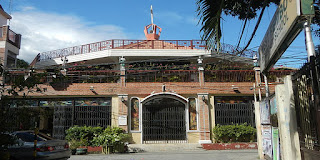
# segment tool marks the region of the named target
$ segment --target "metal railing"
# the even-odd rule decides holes
[[[17,41],[17,34],[13,31],[9,29],[8,36],[8,40],[14,43],[18,42]]]
[[[40,53],[38,57],[36,57],[37,61],[43,61],[60,57],[82,54],[113,49],[192,49],[203,50],[207,49],[206,41],[202,40],[106,40],[103,41],[82,45],[65,48],[46,52]],[[227,44],[221,44],[219,51],[212,51],[215,53],[219,52],[224,53],[231,54],[235,55],[242,48],[236,48],[235,46]],[[250,57],[250,59],[255,52],[251,50],[246,50],[241,56]]]
[[[40,79],[39,83],[49,83],[53,84],[72,83],[117,83],[120,78],[120,70],[94,70],[92,71],[67,71],[67,76],[55,75],[39,75],[38,78]],[[126,82],[198,82],[199,75],[199,71],[195,69],[188,70],[126,70]],[[254,82],[254,70],[211,70],[209,71],[205,71],[205,82]],[[296,72],[295,70],[282,70],[278,71],[270,71],[267,79],[271,82],[281,82],[281,77]],[[8,76],[6,78],[6,84],[11,84],[17,79],[23,79],[25,72],[13,72]]]

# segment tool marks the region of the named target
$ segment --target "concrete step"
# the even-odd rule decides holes
[[[201,144],[195,143],[177,143],[175,144],[129,144],[128,147],[129,152],[149,152],[174,151],[179,151],[196,150],[203,150]]]

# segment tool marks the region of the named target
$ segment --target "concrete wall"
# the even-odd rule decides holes
[[[199,143],[200,135],[200,133],[198,132],[188,132],[187,135],[188,143]]]

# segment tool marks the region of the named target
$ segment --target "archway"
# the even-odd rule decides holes
[[[161,95],[155,95],[144,100],[142,104],[142,115],[143,143],[179,143],[186,142],[187,137],[186,136],[186,107],[187,101],[183,97],[177,96],[170,94],[163,94]]]

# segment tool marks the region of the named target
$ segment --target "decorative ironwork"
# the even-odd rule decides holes
[[[206,41],[200,40],[107,40],[83,45],[66,48],[40,53],[39,57],[37,57],[37,61],[43,61],[56,58],[65,56],[82,54],[100,51],[112,49],[192,49],[203,50],[207,49],[206,45]],[[238,53],[235,46],[227,44],[221,44],[221,48],[219,49],[219,53],[224,53],[234,55]],[[247,50],[240,56],[252,58],[255,53],[256,52],[251,50]],[[213,51],[213,53],[218,53],[218,51]]]
[[[254,106],[251,102],[243,103],[231,102],[233,103],[216,103],[215,106],[215,118],[216,124],[225,125],[236,124],[240,124],[247,123],[248,125],[255,126]]]
[[[294,95],[297,118],[298,129],[300,144],[303,152],[320,151],[319,138],[319,126],[317,116],[319,117],[320,113],[318,109],[319,105],[317,101],[318,97],[319,89],[317,86],[319,74],[319,66],[320,68],[319,62],[316,66],[312,65],[313,62],[307,63],[292,77],[293,83],[293,91]],[[316,70],[318,70],[315,75],[314,78],[311,73]],[[317,154],[319,157],[320,155],[318,152]],[[316,155],[316,153],[311,154]]]
[[[177,100],[169,98],[156,98],[146,102],[143,106],[143,142],[146,143],[183,143],[187,142],[186,137],[186,131],[185,104]]]
[[[53,129],[53,137],[57,139],[64,139],[65,135],[65,130],[75,125],[82,126],[97,126],[106,127],[111,125],[111,99],[107,98],[76,98],[75,100],[61,101],[55,101],[54,99],[50,101],[40,101],[40,106],[54,106]]]
[[[65,130],[69,128],[73,125],[73,121],[74,107],[72,106],[54,106],[53,124],[53,138],[60,139],[64,139],[65,135]]]
[[[76,106],[75,109],[75,120],[74,125],[85,126],[97,126],[106,127],[111,125],[111,107],[109,106]]]

